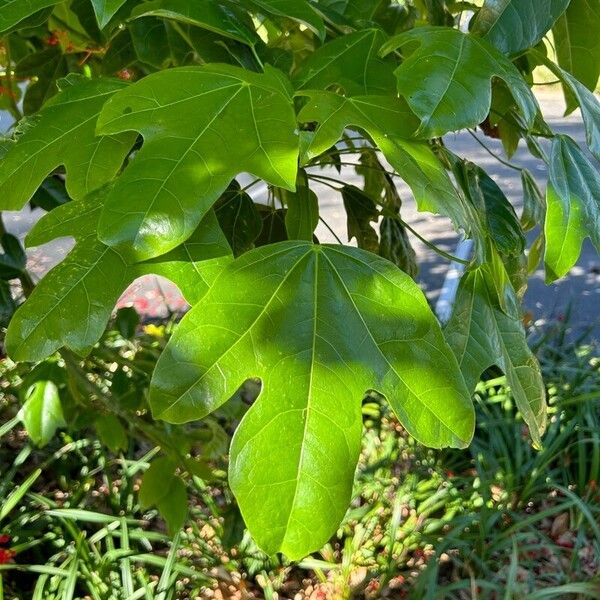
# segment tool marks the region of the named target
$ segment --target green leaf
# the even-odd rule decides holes
[[[307,0],[252,0],[252,4],[258,7],[267,13],[292,19],[305,25],[318,34],[322,40],[325,36],[325,26],[323,20]]]
[[[63,0],[0,0],[0,34],[13,28],[28,17],[47,7],[54,6]]]
[[[259,545],[268,553],[282,551],[294,560],[320,547],[331,537],[347,509],[361,443],[361,400],[370,388],[385,395],[404,427],[421,442],[433,446],[466,446],[472,437],[474,422],[473,408],[455,360],[420,289],[406,274],[384,259],[353,247],[319,246],[304,242],[285,242],[253,250],[240,257],[222,272],[206,295],[183,319],[159,360],[151,383],[150,402],[154,416],[177,423],[200,419],[224,404],[247,378],[261,377],[263,390],[238,427],[231,446],[230,482],[247,524]]]
[[[176,466],[171,459],[163,457],[154,460],[149,468],[144,474],[139,494],[141,508],[157,507],[159,512],[167,523],[170,534],[176,533],[184,524],[188,509],[186,488],[183,482],[175,473]]]
[[[286,192],[284,196],[285,202],[287,206],[287,211],[285,217],[285,224],[289,240],[301,240],[312,241],[314,233],[319,221],[319,212],[318,199],[315,193],[310,189],[307,176],[305,170],[300,170],[298,177],[296,192]]]
[[[253,248],[255,242],[262,230],[262,219],[253,201],[247,193],[241,190],[239,183],[235,179],[219,200],[215,206],[215,212],[220,225],[233,251],[233,255],[236,257]]]
[[[496,256],[495,266],[483,265],[472,271],[467,272],[461,279],[452,316],[445,330],[446,337],[456,355],[468,388],[472,393],[482,373],[488,368],[495,365],[505,373],[517,406],[529,428],[533,440],[538,446],[546,424],[546,411],[545,390],[538,362],[528,347],[523,326],[518,314],[505,312],[500,305],[498,294],[510,296],[510,304],[516,304],[514,292],[507,281],[501,284],[499,292],[494,269],[500,270],[504,279],[508,277]]]
[[[482,168],[468,161],[456,159],[453,166],[454,173],[465,194],[470,200],[479,215],[481,230],[486,231],[486,239],[491,239],[502,256],[516,256],[522,254],[525,248],[525,241],[522,227],[514,209],[500,188]],[[485,248],[481,247],[480,252]]]
[[[24,273],[26,265],[26,255],[20,241],[13,235],[7,233],[0,235],[0,248],[4,251],[0,253],[0,279],[5,280],[17,279]]]
[[[514,54],[526,49],[537,45],[567,8],[571,0],[486,0],[474,19],[471,28],[471,32],[481,36],[505,54]]]
[[[524,230],[529,231],[542,223],[544,219],[545,209],[545,203],[543,195],[533,177],[528,170],[524,169],[521,172],[521,176],[523,192],[523,212],[521,218],[521,223]]]
[[[549,167],[549,179],[546,198],[547,207],[545,227],[546,247],[545,256],[546,278],[549,283],[563,276],[575,265],[579,257],[583,240],[588,236],[600,252],[600,174],[573,140],[566,135],[558,135],[553,141],[551,149]]]
[[[387,94],[394,91],[393,61],[379,57],[379,51],[386,39],[385,34],[378,29],[367,29],[342,36],[324,45],[309,56],[295,75],[293,80],[296,89],[313,90],[324,90],[332,86],[338,86],[344,89],[347,95]]]
[[[124,4],[128,0],[91,0],[94,12],[100,29],[103,29],[110,21]]]
[[[277,186],[294,189],[297,169],[298,141],[294,111],[286,81],[280,73],[268,66],[262,75],[223,65],[208,65],[167,70],[147,77],[123,90],[108,102],[101,113],[98,126],[101,133],[114,134],[129,130],[139,131],[144,138],[144,145],[119,178],[108,197],[100,223],[99,237],[110,246],[121,248],[135,261],[163,254],[186,240],[235,176],[246,171]]]
[[[217,223],[213,212],[209,213],[186,243],[156,260],[130,265],[118,251],[102,244],[95,236],[106,190],[101,190],[83,200],[66,204],[49,213],[34,226],[27,239],[29,245],[40,245],[58,237],[71,236],[76,239],[76,245],[66,258],[42,279],[26,302],[17,310],[10,324],[6,338],[7,352],[16,360],[39,361],[64,346],[82,355],[87,354],[103,333],[117,300],[130,283],[142,275],[157,274],[168,278],[178,285],[188,301],[194,303],[204,294],[213,277],[212,270],[219,269],[229,258],[230,249]]]
[[[26,400],[19,412],[19,416],[30,438],[37,446],[42,447],[48,444],[55,434],[57,429],[66,426],[57,386],[52,381],[39,381],[28,390]]]
[[[557,66],[556,64],[536,52],[534,56],[539,59],[546,66],[561,80],[566,96],[571,104],[567,111],[568,112],[577,105],[580,107],[586,133],[586,141],[593,155],[600,161],[600,103],[596,95],[566,71]]]
[[[183,38],[173,28],[171,23],[154,17],[143,17],[129,23],[128,29],[135,54],[140,61],[158,70],[183,64],[190,53],[190,48]]]
[[[63,81],[63,90],[48,102],[39,114],[20,123],[17,130],[15,139],[0,163],[0,210],[19,210],[34,194],[46,177],[61,165],[65,165],[67,190],[72,199],[80,199],[112,179],[119,170],[135,139],[131,133],[106,136],[95,136],[95,123],[104,102],[116,91],[124,87],[122,82],[107,79],[87,80],[71,76]]]
[[[27,87],[23,103],[23,110],[26,115],[35,113],[52,97],[58,93],[57,81],[68,73],[68,64],[60,46],[50,46],[44,50],[28,55],[16,65],[15,76],[21,79],[30,79],[31,81]]]
[[[600,75],[600,37],[598,33],[600,29],[600,0],[571,0],[568,8],[562,17],[558,19],[553,30],[556,52],[559,65],[571,74],[589,90],[594,92]],[[567,108],[567,114],[573,111],[576,105],[573,95],[566,90]]]
[[[356,239],[358,247],[372,252],[377,253],[379,249],[379,239],[376,231],[370,223],[377,222],[380,215],[379,211],[374,201],[361,190],[355,186],[351,185],[345,185],[342,189],[342,196],[347,217],[347,223],[348,241]]]
[[[139,498],[142,509],[146,509],[156,505],[169,494],[171,482],[176,478],[175,473],[176,465],[172,460],[166,457],[160,457],[153,460],[150,466],[143,476],[139,492]]]
[[[415,252],[411,245],[405,229],[400,221],[396,218],[386,216],[382,219],[380,227],[380,238],[379,255],[392,262],[414,279],[418,274],[418,265]]]
[[[169,488],[169,492],[157,505],[160,514],[167,524],[167,529],[171,536],[175,534],[184,526],[188,511],[188,505],[187,490],[184,482],[178,477],[174,477]]]
[[[114,415],[105,415],[98,418],[94,423],[96,431],[101,442],[113,452],[124,451],[128,448],[128,440],[127,433],[119,418]]]
[[[134,307],[123,307],[118,310],[115,319],[115,327],[122,337],[126,339],[133,339],[140,322],[140,316]]]
[[[381,96],[361,96],[347,98],[328,92],[306,92],[309,100],[299,113],[298,120],[303,123],[319,123],[318,127],[306,149],[303,161],[307,162],[324,152],[340,140],[345,129],[351,126],[357,127],[367,132],[388,161],[410,187],[420,210],[448,216],[452,221],[456,229],[463,229],[466,233],[481,236],[476,230],[472,209],[456,191],[445,169],[427,143],[410,139],[418,126],[418,121],[403,99]]]
[[[250,45],[256,44],[260,40],[252,27],[251,21],[244,19],[243,13],[229,6],[225,6],[211,0],[195,0],[191,2],[187,0],[153,0],[140,4],[132,14],[133,18],[150,16],[171,19],[179,22],[202,27],[243,43]]]
[[[398,90],[421,120],[418,134],[427,138],[440,136],[448,132],[475,126],[484,121],[490,111],[492,78],[499,78],[506,83],[523,115],[527,125],[531,127],[539,110],[536,100],[520,73],[510,61],[488,42],[471,34],[466,34],[454,29],[443,27],[419,27],[394,37],[382,47],[382,52],[386,53],[418,44],[417,49],[405,59],[395,72],[397,78]]]

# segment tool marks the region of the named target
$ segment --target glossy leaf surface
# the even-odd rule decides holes
[[[379,51],[387,37],[379,30],[367,29],[337,38],[327,43],[312,54],[294,76],[294,84],[297,89],[324,90],[332,86],[339,86],[349,95],[390,93],[395,87],[392,62],[379,56]]]
[[[568,9],[557,22],[553,30],[558,62],[561,67],[570,73],[589,90],[594,91],[597,85],[600,74],[600,37],[598,33],[600,29],[600,0],[571,0]],[[575,107],[573,96],[567,91],[567,112],[571,112]]]
[[[132,130],[139,131],[144,138],[144,145],[119,178],[108,197],[100,223],[100,237],[108,245],[121,248],[132,260],[141,260],[164,254],[186,240],[204,216],[238,173],[246,171],[284,188],[295,189],[298,145],[294,112],[284,78],[275,70],[268,68],[265,74],[257,74],[224,65],[202,67],[185,67],[163,71],[145,78],[121,92],[105,105],[99,120],[99,131],[107,135]]]
[[[465,274],[461,280],[452,316],[445,330],[446,337],[456,355],[469,390],[473,391],[482,373],[491,366],[498,366],[506,375],[514,398],[535,442],[539,444],[546,424],[546,411],[545,390],[538,362],[528,346],[522,323],[518,315],[505,312],[499,304],[498,294],[509,295],[513,305],[515,301],[514,294],[507,282],[498,284],[496,272],[486,265]]]
[[[309,100],[299,113],[298,119],[304,123],[317,122],[318,126],[304,151],[304,161],[318,156],[340,140],[346,127],[354,126],[366,131],[389,162],[411,189],[420,211],[427,211],[448,216],[457,228],[476,235],[471,209],[457,193],[444,167],[427,144],[412,138],[418,126],[418,121],[404,100],[385,96],[359,96],[347,98],[329,92],[307,92]]]
[[[28,17],[45,8],[58,4],[62,0],[0,0],[0,34],[16,26]]]
[[[243,14],[211,0],[195,0],[191,2],[187,0],[153,0],[140,4],[133,13],[134,18],[148,16],[161,17],[205,28],[240,42],[252,45],[256,43],[259,39],[251,26],[250,18],[243,18]]]
[[[72,76],[63,81],[63,91],[48,102],[39,114],[20,123],[15,141],[10,144],[8,151],[0,162],[0,210],[18,210],[31,198],[47,176],[60,166],[65,166],[67,191],[73,199],[80,199],[112,179],[120,169],[135,139],[131,133],[96,137],[95,128],[97,119],[104,102],[125,85],[121,82],[107,79],[86,81],[81,78]]]
[[[419,27],[392,38],[382,49],[386,53],[418,43],[418,49],[408,56],[396,71],[398,90],[421,120],[418,134],[428,137],[440,136],[448,132],[477,125],[483,121],[489,113],[491,102],[491,84],[493,78],[498,77],[506,83],[519,107],[527,124],[532,125],[538,109],[534,96],[514,65],[503,55],[486,41],[471,34],[466,34],[454,29],[443,27]]]
[[[91,1],[100,29],[104,28],[110,21],[124,4],[128,0],[91,0]]]
[[[576,263],[579,257],[583,240],[588,236],[600,252],[600,175],[597,168],[587,158],[572,139],[561,134],[555,138],[552,144],[549,168],[549,181],[546,198],[547,206],[545,227],[546,245],[545,259],[547,280],[552,281],[565,275]]]
[[[80,354],[86,354],[102,335],[116,302],[127,286],[139,276],[152,273],[162,275],[177,283],[190,302],[196,302],[207,289],[210,270],[227,258],[230,251],[213,213],[209,214],[192,237],[181,247],[164,256],[158,261],[131,265],[115,250],[101,243],[96,237],[96,229],[102,206],[103,190],[79,202],[71,202],[52,211],[37,223],[28,236],[28,245],[40,245],[58,237],[73,236],[77,243],[65,260],[50,271],[36,287],[27,302],[20,307],[11,321],[6,338],[7,351],[16,360],[35,361],[43,359],[64,346]],[[203,272],[205,259],[208,273]]]
[[[26,401],[19,412],[19,418],[25,427],[30,438],[37,446],[42,447],[49,443],[59,428],[66,426],[61,403],[57,387],[52,381],[39,381],[28,391]]]
[[[312,6],[307,0],[251,0],[253,4],[266,13],[286,17],[297,21],[309,27],[323,39],[325,36],[325,26],[323,20]]]
[[[536,45],[552,27],[556,21],[568,7],[570,0],[486,0],[477,14],[471,27],[471,31],[483,37],[501,51],[506,54],[514,54]]]
[[[334,532],[348,505],[360,444],[362,426],[360,404],[366,390],[374,389],[385,395],[401,422],[420,441],[431,446],[465,446],[473,434],[473,407],[454,358],[421,291],[409,277],[387,261],[358,249],[287,241],[248,252],[223,271],[204,298],[184,318],[159,361],[152,382],[150,401],[155,417],[178,423],[201,418],[227,401],[248,377],[262,378],[262,392],[237,429],[231,448],[230,481],[248,526],[262,548],[271,553],[281,551],[296,559],[319,547]],[[305,527],[310,514],[311,531]]]

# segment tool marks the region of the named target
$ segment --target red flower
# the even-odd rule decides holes
[[[0,548],[0,565],[10,563],[14,557],[16,553],[12,550],[8,549]]]
[[[5,545],[9,543],[11,539],[11,538],[9,535],[5,534],[0,534],[0,545]]]

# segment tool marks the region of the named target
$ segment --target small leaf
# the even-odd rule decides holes
[[[252,0],[252,3],[267,13],[275,15],[289,18],[305,25],[315,32],[323,40],[325,36],[325,26],[323,20],[307,0]]]
[[[98,418],[94,423],[96,431],[101,442],[113,452],[125,451],[128,446],[128,440],[127,433],[119,418],[114,415],[105,415]]]
[[[26,255],[22,246],[18,239],[10,234],[6,233],[0,236],[0,246],[4,252],[0,252],[0,279],[8,281],[9,280],[19,278],[24,272],[26,264]]]
[[[545,227],[546,249],[545,254],[546,278],[549,283],[563,276],[575,265],[579,257],[583,241],[588,236],[600,252],[600,176],[597,169],[588,159],[572,139],[564,135],[558,135],[552,143],[549,166],[549,179],[546,199],[547,207]]]
[[[259,39],[252,26],[252,22],[239,11],[233,7],[220,4],[211,0],[195,0],[191,2],[187,0],[152,0],[139,5],[132,14],[133,18],[152,16],[175,20],[184,23],[202,27],[243,43],[250,45],[256,44]]]
[[[224,65],[207,65],[166,70],[149,76],[123,90],[104,106],[98,126],[101,133],[112,134],[134,129],[144,136],[144,145],[119,178],[108,196],[100,223],[99,237],[108,245],[119,248],[134,261],[161,255],[185,241],[237,174],[246,171],[274,185],[294,189],[296,180],[298,147],[295,117],[289,93],[283,76],[269,66],[263,75]]]
[[[54,6],[63,0],[0,0],[0,33],[3,33],[13,28],[32,15],[47,7]]]
[[[301,240],[312,241],[314,233],[319,221],[319,212],[318,199],[315,193],[310,189],[307,176],[305,170],[300,170],[298,178],[296,192],[284,192],[284,199],[287,206],[287,210],[285,218],[285,224],[289,240]]]
[[[169,493],[158,502],[157,507],[161,516],[165,520],[170,535],[174,535],[184,526],[188,511],[188,503],[187,490],[185,484],[179,477],[174,477],[169,488]]]
[[[470,28],[471,32],[481,36],[505,54],[514,54],[537,45],[567,8],[571,0],[485,0],[483,6],[476,15]]]
[[[146,509],[156,505],[169,494],[171,484],[176,477],[175,474],[176,465],[172,460],[166,457],[160,457],[153,460],[150,466],[143,476],[139,492],[139,498],[142,509]]]
[[[545,202],[544,197],[531,173],[524,168],[521,172],[521,176],[523,192],[523,212],[521,218],[521,223],[525,231],[529,231],[543,222],[545,211]]]
[[[101,30],[106,26],[124,4],[128,0],[91,0],[91,1],[98,24]]]
[[[400,221],[396,218],[386,217],[382,219],[380,227],[380,239],[379,255],[395,264],[414,279],[418,274],[418,265],[415,251],[411,245],[405,229]]]
[[[373,200],[357,187],[352,185],[347,185],[342,188],[342,196],[347,217],[347,221],[348,241],[356,239],[358,247],[372,252],[377,253],[379,249],[379,241],[377,233],[371,223],[377,221],[379,217],[379,211]]]
[[[68,64],[60,46],[50,46],[44,50],[28,55],[17,64],[15,70],[15,77],[32,80],[27,87],[23,103],[24,114],[30,115],[38,111],[49,99],[57,94],[59,90],[57,84],[58,80],[68,74]]]
[[[248,526],[260,546],[268,553],[283,552],[295,560],[322,546],[334,532],[348,507],[362,434],[361,402],[366,390],[373,389],[385,395],[401,422],[419,441],[432,446],[465,446],[471,440],[474,424],[473,407],[454,358],[420,289],[409,277],[387,261],[357,248],[315,245],[305,242],[284,242],[249,251],[224,270],[203,299],[184,317],[160,358],[152,380],[150,403],[155,417],[178,423],[200,419],[224,404],[247,378],[261,377],[263,385],[260,396],[245,415],[236,432],[231,447],[230,482]]]
[[[309,56],[295,75],[293,80],[296,89],[313,90],[325,90],[334,85],[343,88],[347,95],[387,94],[394,90],[393,62],[380,57],[378,53],[387,36],[378,29],[366,29],[353,33],[344,35],[324,45]]]
[[[19,416],[29,436],[36,445],[40,447],[46,446],[54,436],[57,429],[66,426],[57,387],[52,381],[39,381],[28,390],[25,403],[19,411]]]
[[[514,209],[500,188],[482,168],[468,161],[458,159],[454,161],[453,171],[465,194],[469,198],[479,215],[481,223],[480,228],[487,232],[486,239],[491,238],[499,252],[505,256],[514,256],[522,254],[525,248],[524,234],[519,220]],[[484,251],[485,245],[479,248],[480,253]]]
[[[495,48],[481,38],[448,27],[419,27],[392,38],[381,50],[386,53],[418,44],[418,48],[404,60],[400,67],[395,71],[399,93],[406,98],[411,109],[422,119],[418,134],[427,138],[441,136],[448,132],[476,126],[486,118],[490,110],[492,79],[498,77],[506,83],[523,115],[526,124],[531,127],[539,110],[537,102],[531,91],[515,66]]]
[[[140,323],[140,317],[137,311],[132,307],[125,307],[118,309],[115,320],[115,326],[120,335],[126,339],[133,339],[133,338]]]
[[[233,251],[233,255],[236,257],[253,248],[255,241],[262,231],[262,219],[252,199],[246,192],[242,191],[238,182],[234,180],[215,205],[215,212],[220,225]]]
[[[124,86],[122,82],[106,79],[87,80],[71,76],[63,81],[63,90],[46,104],[39,114],[20,123],[14,140],[0,163],[0,210],[20,210],[50,173],[63,164],[66,169],[66,184],[69,195],[74,199],[80,199],[112,179],[121,167],[136,137],[130,133],[95,137],[95,123],[104,102],[113,94]]]
[[[600,0],[571,0],[568,9],[558,20],[553,28],[553,32],[558,62],[560,66],[567,71],[590,91],[595,91],[600,74],[600,37],[598,33],[600,29]],[[569,90],[565,90],[565,96],[567,100],[567,113],[572,112],[576,107],[575,99]]]
[[[518,314],[505,312],[500,305],[494,268],[506,279],[504,268],[497,257],[493,260],[494,266],[484,265],[463,275],[459,287],[452,316],[445,330],[446,338],[456,355],[468,388],[472,392],[482,373],[488,368],[495,365],[502,369],[505,374],[518,407],[536,444],[540,445],[546,422],[546,411],[545,390],[538,362],[528,347],[523,326]],[[516,305],[516,297],[506,280],[501,286],[500,294],[512,297],[508,304]]]

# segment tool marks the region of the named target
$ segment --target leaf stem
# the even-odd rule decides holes
[[[494,152],[486,145],[482,142],[479,138],[471,129],[467,129],[468,132],[473,138],[488,154],[494,158],[499,162],[507,167],[522,173],[523,170],[524,169],[516,165],[505,160]]]

